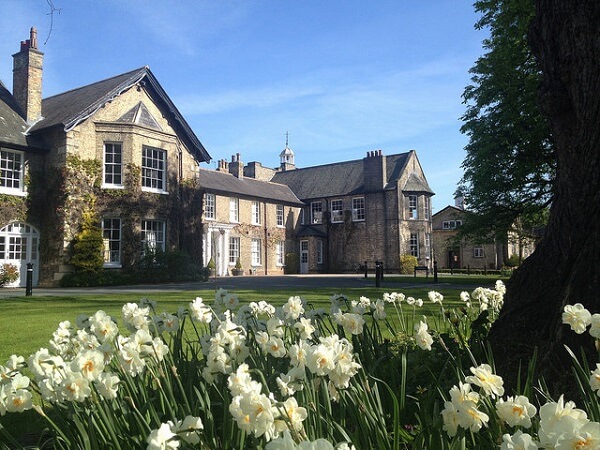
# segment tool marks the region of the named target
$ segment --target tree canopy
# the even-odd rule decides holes
[[[463,96],[467,109],[462,119],[464,123],[460,131],[470,137],[463,163],[464,174],[458,189],[472,214],[467,215],[463,234],[485,236],[502,236],[518,222],[526,228],[545,222],[545,211],[552,198],[552,185],[555,174],[554,152],[547,120],[538,107],[537,96],[541,73],[527,41],[528,28],[535,12],[533,0],[478,0],[474,5],[481,18],[475,27],[480,29],[488,28],[491,34],[482,42],[486,53],[478,59],[470,71],[472,84],[466,87]]]

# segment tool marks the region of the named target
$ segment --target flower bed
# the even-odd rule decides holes
[[[587,397],[586,411],[561,397],[555,401],[529,379],[519,392],[506,393],[503,381],[495,372],[482,341],[503,302],[504,286],[499,281],[494,288],[461,293],[462,307],[446,310],[443,295],[432,291],[425,300],[439,307],[438,313],[425,318],[419,311],[425,301],[390,292],[377,299],[349,299],[342,295],[332,296],[329,311],[315,309],[299,297],[291,297],[279,308],[265,302],[242,303],[234,294],[219,289],[210,305],[199,297],[177,311],[159,313],[153,301],[124,304],[119,322],[102,311],[60,323],[47,348],[40,349],[27,359],[14,355],[0,369],[0,415],[34,409],[46,419],[51,435],[47,448],[137,448],[160,449],[191,448],[331,449],[470,448],[535,449],[600,448],[599,406],[592,389],[600,389],[600,365],[593,373],[581,366],[576,367],[583,394]],[[597,333],[600,317],[576,305],[566,307],[563,320],[576,331]],[[0,425],[4,440],[19,445]]]

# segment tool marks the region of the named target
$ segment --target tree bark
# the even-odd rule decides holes
[[[536,0],[536,15],[531,28],[530,41],[544,74],[539,96],[540,106],[549,117],[556,151],[557,167],[553,201],[545,236],[535,251],[514,274],[508,283],[504,306],[497,321],[493,325],[489,336],[498,368],[505,378],[514,380],[520,363],[526,366],[535,348],[539,349],[539,367],[546,380],[557,389],[565,387],[555,383],[571,364],[563,345],[568,345],[577,355],[583,347],[591,364],[598,360],[594,342],[588,333],[577,335],[566,325],[562,325],[562,312],[566,304],[582,303],[591,313],[600,313],[600,0]]]

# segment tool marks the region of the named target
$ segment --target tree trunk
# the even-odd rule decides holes
[[[536,346],[539,350],[540,370],[550,384],[568,369],[569,359],[563,345],[569,345],[577,355],[580,347],[585,349],[589,363],[596,363],[597,357],[593,340],[588,333],[576,336],[567,325],[562,325],[562,311],[566,304],[582,303],[591,313],[600,313],[600,0],[536,0],[536,17],[532,25],[530,40],[534,52],[538,57],[544,77],[539,96],[541,107],[549,117],[556,150],[557,168],[554,196],[545,236],[536,250],[515,273],[507,285],[505,304],[496,323],[492,327],[490,338],[498,368],[505,377],[514,379],[520,362],[526,366]]]

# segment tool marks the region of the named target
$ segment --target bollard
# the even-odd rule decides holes
[[[364,261],[364,277],[365,279],[368,278],[368,270],[367,261]]]
[[[434,261],[434,270],[433,268],[434,274],[434,283],[437,283],[438,281],[438,265],[437,261]]]
[[[31,263],[27,263],[26,284],[26,296],[32,296],[33,276],[33,263],[29,262]]]
[[[382,267],[381,262],[377,261],[376,262],[376,268],[375,272],[376,280],[376,287],[379,288],[381,284],[382,272]]]

